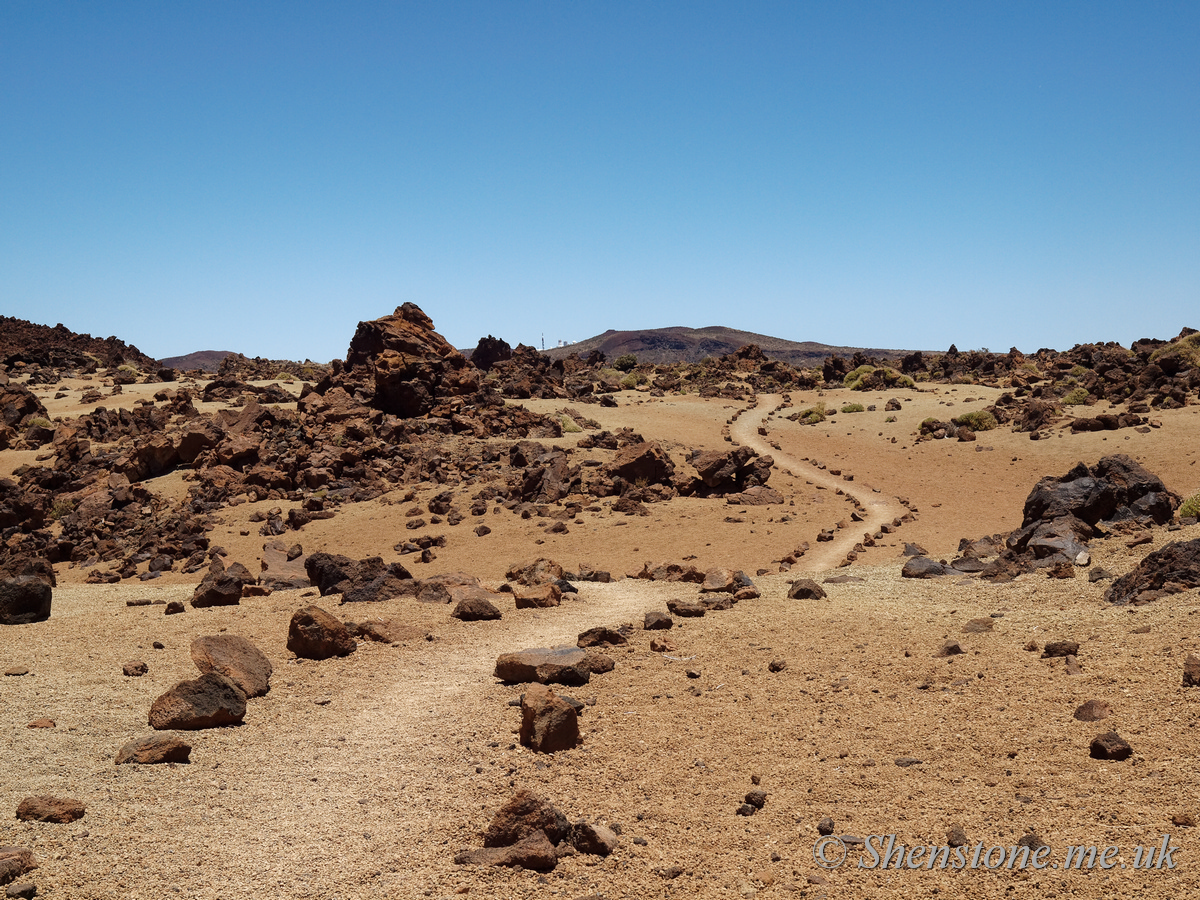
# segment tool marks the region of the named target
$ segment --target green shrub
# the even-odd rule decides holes
[[[847,403],[841,407],[841,412],[846,414],[866,411],[864,405],[860,403]]]
[[[26,427],[35,427],[52,428],[53,424],[50,420],[44,417],[36,416],[28,419],[25,423]]]
[[[845,376],[843,380],[843,385],[852,390],[856,389],[864,377],[875,372],[876,368],[871,365],[864,365],[856,368]]]
[[[53,521],[58,521],[73,512],[75,508],[75,504],[72,500],[61,498],[55,501],[52,507],[50,516]]]
[[[1200,491],[1185,500],[1179,509],[1179,517],[1200,517]]]
[[[563,433],[579,433],[583,430],[570,416],[563,414],[558,417]]]
[[[1087,373],[1088,369],[1078,363],[1077,365],[1073,367],[1069,374],[1077,378],[1081,377]]]
[[[1087,389],[1082,387],[1076,387],[1064,396],[1061,402],[1065,405],[1082,405],[1086,403],[1089,393]]]
[[[131,375],[138,375],[138,370],[134,366],[127,364],[123,364],[118,367],[118,371]]]
[[[620,383],[622,388],[628,390],[635,389],[638,383],[638,379],[636,374],[630,372],[621,379]]]
[[[893,423],[897,421],[897,417],[895,415],[891,415],[885,419],[885,423]]]
[[[992,413],[986,410],[980,410],[963,414],[953,420],[954,424],[960,426],[965,426],[976,432],[992,430],[998,426],[998,422]]]
[[[616,358],[613,363],[613,367],[618,370],[624,372],[630,372],[637,364],[637,359],[635,355],[631,354],[625,354]]]
[[[275,375],[273,380],[281,381],[287,383],[291,383],[295,381],[295,377],[290,372],[282,371]]]
[[[814,425],[825,420],[826,416],[826,408],[824,402],[819,402],[812,407],[798,412],[788,417],[791,420],[803,424]]]
[[[1180,368],[1200,367],[1200,332],[1156,349],[1150,356],[1151,362],[1158,362],[1161,358],[1178,356],[1184,364]]]

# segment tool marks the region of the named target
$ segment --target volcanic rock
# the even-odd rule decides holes
[[[789,588],[788,595],[789,599],[822,599],[826,597],[826,593],[821,586],[811,579],[804,578],[796,580]]]
[[[0,846],[0,885],[8,884],[24,874],[38,867],[36,860],[31,849],[17,846]]]
[[[356,649],[356,643],[345,626],[325,610],[315,606],[309,606],[296,611],[289,624],[287,648],[299,657],[317,660],[347,656]]]
[[[450,613],[451,617],[464,621],[499,620],[502,616],[500,609],[493,604],[489,598],[483,595],[483,589],[474,589],[480,591],[460,598]],[[457,588],[456,591],[473,590],[469,588]]]
[[[1136,601],[1153,599],[1200,586],[1200,538],[1185,542],[1173,542],[1149,554],[1130,572],[1115,580],[1106,593],[1105,598],[1109,603],[1124,604]]]
[[[0,579],[0,625],[27,624],[47,620],[51,614],[52,591],[51,586],[41,579],[31,575],[22,575],[17,577]]]
[[[1110,731],[1097,736],[1091,743],[1089,754],[1092,759],[1122,761],[1129,758],[1132,754],[1132,747],[1116,731]]]
[[[506,653],[497,658],[493,676],[507,683],[521,683],[536,682],[544,684],[556,683],[577,686],[587,683],[590,679],[590,672],[581,666],[587,654],[577,647],[562,646],[551,648],[533,648],[513,653]]]
[[[558,607],[561,602],[562,592],[556,583],[542,583],[530,587],[518,588],[514,593],[515,606],[519,609],[544,608]]]
[[[593,855],[608,856],[619,846],[619,840],[615,832],[606,826],[580,822],[572,826],[569,838],[570,842],[579,852]]]
[[[1079,721],[1089,722],[1101,720],[1111,715],[1112,711],[1110,704],[1104,700],[1091,699],[1080,705],[1073,714],[1074,718]]]
[[[659,630],[672,628],[674,624],[674,620],[667,614],[660,611],[650,611],[645,613],[644,618],[644,630]]]
[[[916,556],[909,559],[902,568],[901,576],[907,578],[932,578],[947,574],[947,568],[938,562],[923,556]]]
[[[508,846],[464,851],[455,855],[454,862],[460,865],[481,865],[515,867],[539,871],[550,871],[557,865],[557,858],[555,848],[542,831],[536,831],[516,843]]]
[[[70,823],[83,817],[86,809],[85,803],[76,799],[62,798],[47,795],[26,797],[17,807],[16,818],[23,821],[39,821],[53,823]]]
[[[627,636],[620,630],[605,626],[598,626],[587,630],[578,635],[577,646],[581,648],[596,647],[603,647],[623,645],[627,643]]]
[[[238,724],[243,720],[246,712],[246,697],[233,681],[219,673],[208,673],[195,680],[181,682],[155,700],[149,714],[149,725],[156,730],[194,730]]]
[[[520,729],[520,743],[536,752],[551,753],[573,748],[580,743],[580,737],[577,712],[573,706],[557,696],[545,685],[535,683],[528,687],[522,701],[522,721]]]
[[[270,677],[273,670],[272,664],[263,652],[245,637],[223,634],[196,638],[191,645],[191,657],[201,673],[215,672],[225,676],[235,683],[248,699],[268,694]]]
[[[130,741],[120,748],[116,757],[116,764],[141,764],[188,763],[192,747],[174,735],[162,734],[155,734]]]

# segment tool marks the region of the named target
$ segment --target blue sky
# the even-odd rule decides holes
[[[356,324],[415,301],[458,347],[490,333],[514,343],[583,339],[606,329],[725,325],[797,340],[891,348],[1067,348],[1077,342],[1170,337],[1200,321],[1200,5],[1183,3],[843,3],[699,2],[139,3],[5,0],[0,6],[0,313],[130,341],[157,358],[208,348],[319,361],[343,355]]]

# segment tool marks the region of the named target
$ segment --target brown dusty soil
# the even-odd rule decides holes
[[[805,427],[781,418],[819,398],[798,394],[756,434],[779,400],[767,397],[733,424],[734,437],[776,457],[772,481],[792,505],[748,508],[705,499],[652,504],[649,518],[588,511],[562,536],[505,512],[484,517],[493,534],[475,537],[475,519],[423,531],[447,534],[448,546],[424,567],[392,552],[412,503],[391,496],[346,509],[294,536],[306,547],[404,561],[418,576],[462,569],[496,585],[509,564],[542,556],[632,574],[646,561],[735,566],[752,575],[763,596],[698,619],[676,621],[676,654],[652,654],[640,619],[672,598],[695,598],[695,586],[630,580],[584,585],[558,609],[517,611],[506,597],[500,622],[458,623],[444,607],[402,599],[355,607],[297,590],[166,618],[161,605],[128,607],[131,598],[188,599],[195,579],[174,575],[154,582],[88,587],[79,571],[63,567],[49,622],[0,629],[0,669],[28,668],[28,675],[0,677],[0,843],[33,847],[39,897],[79,898],[740,897],[1200,897],[1200,840],[1171,817],[1200,815],[1196,726],[1200,690],[1181,688],[1182,659],[1199,648],[1196,589],[1131,611],[1103,603],[1104,582],[1026,575],[1004,586],[969,579],[901,580],[902,543],[914,540],[947,559],[960,539],[1013,529],[1035,480],[1112,452],[1129,452],[1184,497],[1198,490],[1196,406],[1156,415],[1161,428],[1037,440],[999,429],[971,443],[911,441],[920,421],[984,406],[995,393],[967,385],[895,394],[904,401],[896,423],[884,423],[886,395],[822,395],[831,408],[853,399],[878,408]],[[269,695],[251,701],[244,725],[183,734],[195,746],[188,766],[116,766],[117,747],[145,733],[153,698],[196,671],[187,650],[192,639],[224,630],[252,639],[276,666]],[[497,654],[569,642],[589,626],[635,623],[630,646],[611,650],[617,669],[567,693],[585,701],[582,748],[544,757],[515,745],[520,686],[501,685],[490,675]],[[972,845],[1009,847],[1033,829],[1060,863],[1067,845],[1119,846],[1118,866],[1106,871],[882,871],[856,868],[857,851],[840,870],[822,871],[812,859],[817,822],[826,815],[841,835],[895,835],[905,845],[944,845],[948,826],[961,823]],[[454,853],[477,846],[495,810],[521,787],[546,795],[572,819],[620,825],[621,845],[611,857],[567,856],[551,874],[455,866]],[[609,429],[625,425],[666,443],[678,465],[692,447],[722,448],[721,426],[745,404],[625,392],[619,409],[581,408]],[[311,602],[347,619],[394,618],[411,626],[411,638],[394,645],[362,644],[346,660],[297,661],[284,648],[291,612]],[[873,521],[849,524],[832,544],[816,544],[815,534],[850,516],[840,488],[889,521],[905,497],[919,514],[849,567],[833,568]],[[212,539],[254,570],[263,539],[247,516],[267,503],[228,509]],[[82,799],[86,817],[67,825],[18,822],[12,813],[22,798],[40,793]],[[1131,550],[1118,537],[1092,543],[1094,563],[1120,575],[1169,540],[1200,538],[1195,525]],[[1091,737],[1112,728],[1133,744],[1134,756],[1122,764],[1089,759]],[[1055,639],[1079,640],[1082,675],[1022,647]],[[1158,845],[1168,833],[1176,849],[1173,870],[1134,871],[1133,847]],[[825,601],[788,601],[788,580],[801,575],[863,579],[825,585]],[[1091,697],[1110,702],[1114,714],[1103,722],[1078,723],[1071,712]],[[734,814],[759,775],[767,806],[751,818]],[[787,576],[773,562],[805,540],[811,550]],[[967,620],[995,615],[992,634],[961,633]],[[120,666],[133,658],[150,664],[146,677],[126,678]],[[178,473],[151,486],[162,493],[187,490]],[[964,655],[934,658],[946,639],[960,641]],[[0,472],[31,460],[3,453]],[[417,486],[420,505],[442,486]],[[563,405],[539,400],[526,405],[547,412]],[[46,716],[56,728],[26,728]]]

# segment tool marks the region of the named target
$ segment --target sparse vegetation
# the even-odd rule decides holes
[[[893,423],[897,421],[897,417],[895,415],[891,415],[885,418],[885,423]]]
[[[638,376],[631,372],[621,379],[620,383],[622,388],[628,390],[635,389],[638,383]]]
[[[560,414],[558,418],[561,426],[564,433],[580,433],[583,429],[569,416],[565,414]]]
[[[911,387],[915,384],[912,378],[887,367],[876,367],[869,365],[863,365],[858,367],[846,375],[843,380],[843,385],[850,390],[864,390],[903,387]]]
[[[841,407],[840,411],[843,413],[856,413],[865,411],[864,405],[860,403],[847,403]]]
[[[1200,367],[1200,333],[1196,333],[1187,336],[1173,343],[1158,348],[1150,356],[1151,361],[1157,363],[1165,359],[1178,357],[1182,364],[1181,369]]]
[[[291,372],[283,371],[278,373],[274,376],[274,380],[281,381],[287,383],[292,383],[296,380],[294,375]]]
[[[1200,518],[1200,492],[1196,492],[1179,507],[1179,517],[1195,517]]]
[[[823,422],[826,418],[826,408],[824,402],[819,402],[812,407],[795,413],[787,418],[800,424],[814,425],[818,423]]]
[[[127,364],[123,364],[117,367],[118,371],[126,374],[135,376],[138,374],[138,370],[134,366]]]
[[[51,519],[56,522],[75,511],[76,505],[74,501],[64,498],[59,498],[53,503],[50,514]]]
[[[26,422],[26,427],[35,427],[50,428],[54,427],[52,422],[47,418],[39,416],[29,418]]]
[[[625,354],[616,358],[613,362],[613,367],[618,370],[624,372],[630,372],[637,364],[637,359],[635,355],[631,354]]]
[[[1073,406],[1074,405],[1082,405],[1086,403],[1090,394],[1085,387],[1076,387],[1064,396],[1061,401],[1063,405]]]
[[[955,425],[968,427],[975,432],[992,430],[998,426],[998,422],[993,414],[985,409],[962,414],[953,420]]]

